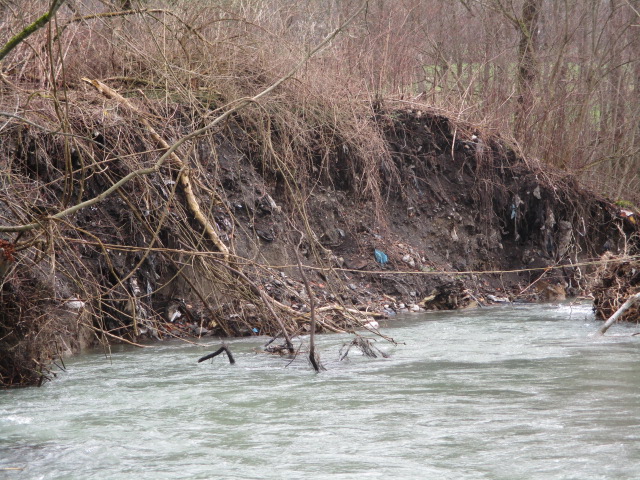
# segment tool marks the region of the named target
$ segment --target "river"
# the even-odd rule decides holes
[[[216,339],[202,339],[203,347],[172,340],[146,349],[114,347],[109,357],[99,350],[66,360],[66,369],[44,387],[0,391],[0,479],[317,479],[640,479],[640,336],[630,336],[639,329],[636,325],[615,325],[604,338],[592,337],[600,324],[591,317],[589,305],[510,305],[508,306],[398,317],[382,323],[381,330],[399,343],[395,346],[380,340],[375,344],[391,357],[366,358],[353,348],[345,361],[339,361],[338,352],[349,336],[330,334],[316,337],[325,371],[316,375],[303,357],[294,362],[260,353],[265,337],[234,339],[228,342],[237,362],[231,366],[223,355],[199,364],[196,359],[220,346]]]

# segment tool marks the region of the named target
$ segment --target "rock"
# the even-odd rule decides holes
[[[509,299],[504,297],[498,297],[494,295],[489,294],[486,298],[495,303],[508,303],[509,301]]]
[[[411,255],[407,254],[406,254],[402,257],[402,261],[407,264],[411,267],[415,267],[415,261]]]
[[[73,310],[78,310],[82,309],[85,305],[85,302],[82,301],[76,298],[71,298],[65,302],[64,305],[67,308]]]
[[[379,324],[376,320],[372,319],[363,325],[363,326],[368,329],[371,330],[376,330],[379,328]]]
[[[209,331],[209,330],[203,327],[197,326],[193,329],[194,334],[198,336],[203,336],[210,332]]]
[[[550,282],[551,281],[542,280],[535,285],[541,300],[546,301],[558,301],[566,299],[566,291],[564,285],[559,284]]]
[[[367,267],[369,263],[366,259],[358,258],[356,258],[349,261],[349,262],[345,264],[346,267],[355,270],[359,270],[363,269]]]

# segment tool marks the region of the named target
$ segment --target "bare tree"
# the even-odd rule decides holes
[[[536,54],[538,47],[540,13],[542,6],[542,0],[525,0],[522,9],[522,15],[517,21],[519,37],[517,79],[519,108],[516,112],[515,133],[518,138],[526,139],[527,120],[532,110],[534,99],[534,83],[537,75]]]

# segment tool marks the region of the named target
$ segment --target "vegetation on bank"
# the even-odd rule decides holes
[[[106,344],[111,338],[133,342],[142,335],[171,336],[172,330],[155,301],[182,298],[187,291],[203,309],[190,323],[226,336],[258,332],[284,338],[284,348],[315,319],[324,330],[350,330],[371,321],[340,296],[341,262],[318,233],[309,211],[313,193],[323,188],[341,191],[368,210],[365,223],[384,229],[389,201],[417,196],[417,177],[437,173],[447,161],[473,162],[469,175],[479,179],[472,196],[475,205],[510,218],[511,188],[489,186],[495,178],[514,180],[517,158],[536,158],[564,168],[614,198],[638,204],[638,105],[638,39],[631,34],[636,15],[626,2],[565,3],[566,12],[540,1],[506,2],[315,2],[101,1],[11,2],[0,3],[2,49],[0,116],[2,190],[0,194],[2,307],[0,330],[0,371],[3,385],[33,384],[45,378],[52,358],[77,348],[93,336]],[[327,304],[305,312],[315,295],[302,269],[302,262],[322,267]],[[499,228],[517,238],[519,228],[530,231],[549,224],[546,210]],[[550,170],[534,170],[545,193],[570,184]],[[566,207],[569,217],[584,209],[583,218],[615,219],[616,213],[595,209],[588,205]],[[277,235],[286,240],[284,248],[302,255],[275,255],[262,247]],[[478,136],[500,162],[500,168],[479,153]],[[401,159],[434,157],[424,170]],[[398,142],[408,134],[429,136],[430,140]],[[288,267],[275,272],[268,264],[286,258]],[[173,314],[196,316],[193,309],[178,305]],[[36,27],[16,43],[11,40],[36,22]],[[484,234],[500,231],[491,219]]]

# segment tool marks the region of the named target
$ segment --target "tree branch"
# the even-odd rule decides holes
[[[43,15],[36,20],[10,39],[0,51],[0,62],[16,47],[32,34],[47,24],[56,13],[57,11],[64,2],[64,0],[54,0],[48,12]]]
[[[224,352],[226,353],[230,364],[235,364],[235,360],[230,350],[226,344],[223,344],[219,349],[212,353],[204,356],[199,359],[197,363],[200,363],[216,356]]]

